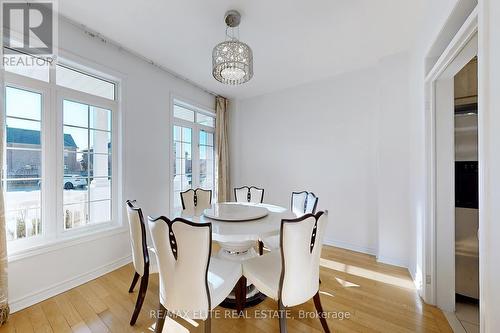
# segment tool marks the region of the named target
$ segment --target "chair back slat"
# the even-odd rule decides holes
[[[305,212],[303,213],[308,213],[315,214],[316,212],[318,202],[318,198],[314,193],[310,192],[309,191],[307,198]]]
[[[305,214],[314,214],[316,211],[318,201],[318,197],[314,193],[305,191],[299,192],[292,192],[291,207],[292,212],[298,217],[299,217]]]
[[[264,189],[253,186],[243,186],[238,188],[234,188],[234,191],[236,203],[237,202],[262,203],[263,201],[264,193]]]
[[[247,187],[244,187],[240,188],[236,188],[234,189],[235,197],[236,202],[248,202],[249,200],[248,201],[249,192]]]
[[[200,188],[195,189],[190,189],[186,191],[180,193],[183,210],[191,210],[197,208],[206,208],[210,207],[212,199],[212,190],[207,190]]]
[[[249,188],[250,198],[249,197],[249,202],[254,203],[262,203],[263,201],[264,193],[264,189],[258,188],[252,186],[252,187]]]

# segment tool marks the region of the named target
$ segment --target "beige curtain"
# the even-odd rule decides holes
[[[6,322],[9,314],[8,298],[7,293],[8,289],[7,272],[7,254],[5,214],[3,192],[3,184],[0,180],[0,326]],[[1,85],[0,94],[0,174],[2,169],[3,163],[4,132],[4,128],[5,121],[4,116],[5,112],[3,109],[4,102],[3,73],[0,73],[0,87]],[[3,54],[1,58],[3,59]]]
[[[217,198],[218,202],[230,201],[230,193],[229,166],[228,128],[228,111],[227,113],[228,100],[223,97],[217,96],[215,110],[216,108],[216,161],[217,183]]]

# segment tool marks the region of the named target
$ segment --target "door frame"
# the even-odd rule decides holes
[[[438,59],[436,63],[425,78],[425,91],[426,171],[426,195],[427,217],[423,232],[424,236],[423,256],[424,260],[424,270],[423,274],[425,281],[422,296],[427,303],[434,304],[446,311],[451,312],[455,310],[455,252],[454,236],[455,232],[454,207],[454,167],[449,158],[454,158],[453,112],[447,114],[440,111],[453,107],[453,76],[478,53],[478,9],[475,8]]]

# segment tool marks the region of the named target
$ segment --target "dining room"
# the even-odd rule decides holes
[[[498,5],[493,0],[379,1],[200,1],[1,0],[3,38],[0,105],[0,189],[0,332],[281,332],[498,332],[500,323],[494,314],[500,309],[496,278],[500,269],[496,260],[498,226],[492,222],[500,215],[497,205],[500,163],[495,149],[500,123],[494,111],[500,102],[491,91],[500,86],[492,73],[498,68]],[[474,58],[477,127],[476,194],[480,214],[471,236],[478,248],[474,268],[463,264],[455,274],[455,258],[442,255],[455,244],[450,217],[440,214],[452,198],[442,196],[461,184],[440,177],[443,146],[444,130],[441,110],[458,96],[443,83],[445,75],[451,83],[460,62]],[[455,285],[474,273],[478,299],[473,328],[455,313]]]

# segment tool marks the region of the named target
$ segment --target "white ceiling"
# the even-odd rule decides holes
[[[329,77],[339,73],[371,65],[384,56],[408,50],[414,42],[420,9],[421,0],[210,0],[151,0],[147,1],[129,0],[114,1],[92,0],[66,0],[58,2],[61,14],[90,28],[212,91],[233,98],[246,98]],[[224,12],[229,9],[238,9],[242,15],[240,30],[240,39],[252,47],[254,54],[254,78],[249,82],[239,86],[227,86],[215,81],[211,74],[211,54],[213,46],[225,38]]]

